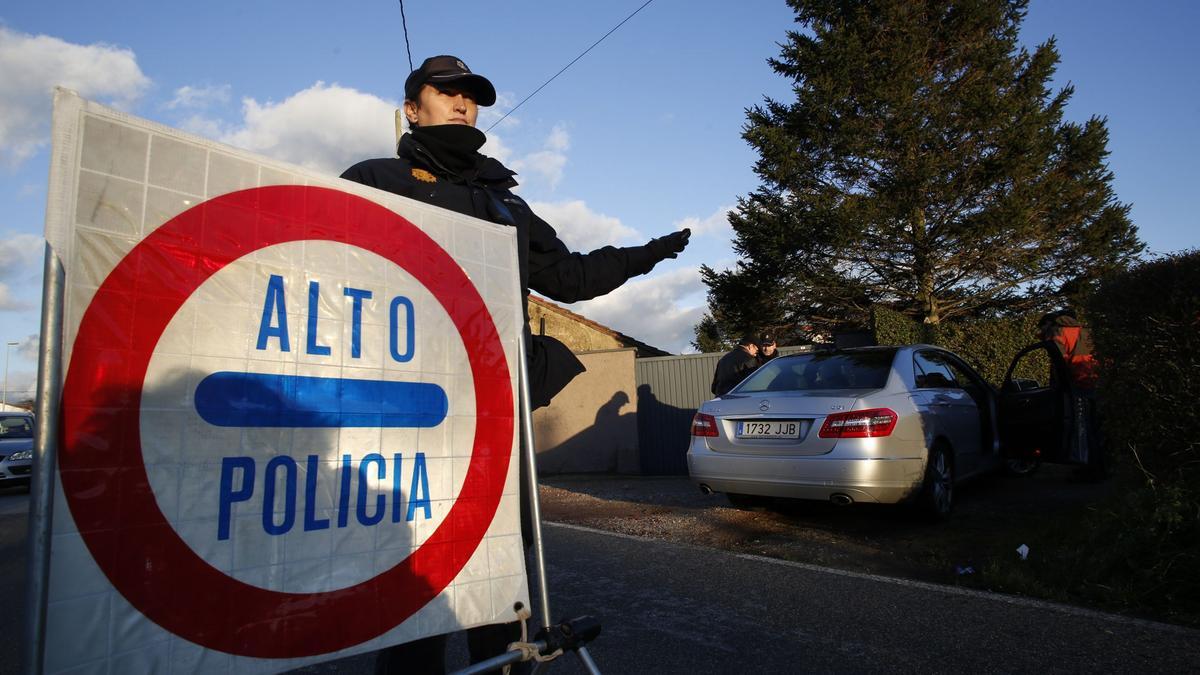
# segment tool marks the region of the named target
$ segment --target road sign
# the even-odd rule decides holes
[[[481,623],[511,620],[514,599],[528,604],[516,511],[513,348],[520,322],[511,232],[352,186],[316,180],[289,166],[289,181],[333,185],[265,184],[277,165],[79,102],[73,122],[81,160],[75,172],[75,219],[58,249],[74,252],[67,270],[67,371],[62,395],[61,492],[71,518],[56,514],[55,539],[69,555],[52,559],[47,670],[72,667],[96,657],[118,663],[123,646],[143,656],[140,666],[166,666],[193,652],[236,671],[274,670]],[[156,224],[149,203],[194,174],[208,184],[236,162],[253,167],[258,185],[205,196]],[[76,629],[101,613],[122,617],[146,638],[85,645],[54,657],[57,638],[96,642]],[[146,221],[141,228],[104,210],[132,214],[139,197]],[[141,194],[130,166],[140,149],[143,155]]]

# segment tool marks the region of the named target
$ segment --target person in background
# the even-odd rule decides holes
[[[733,388],[758,367],[757,357],[759,353],[758,340],[748,335],[740,339],[737,346],[718,361],[711,386],[711,392],[717,396],[722,396]]]
[[[464,62],[453,55],[428,57],[405,81],[403,112],[411,130],[399,139],[397,157],[365,160],[347,169],[341,177],[419,201],[516,229],[520,284],[525,315],[524,334],[532,409],[548,405],[551,399],[585,368],[566,346],[549,336],[532,335],[528,325],[527,298],[530,288],[553,300],[570,303],[605,295],[633,277],[649,272],[658,262],[676,257],[687,245],[691,230],[685,229],[651,240],[646,245],[621,248],[606,246],[586,254],[569,251],[552,226],[537,215],[523,199],[511,191],[517,184],[514,172],[479,151],[487,139],[483,132],[475,128],[479,106],[491,106],[497,99],[492,82],[468,69]],[[440,635],[384,649],[377,658],[376,673],[444,674],[447,636]],[[477,627],[466,632],[472,664],[501,654],[521,636],[519,623]],[[520,463],[522,533],[528,548],[531,541],[531,521],[524,462]],[[513,665],[512,673],[529,672],[528,662]]]
[[[759,367],[774,359],[779,355],[775,337],[769,333],[765,333],[760,336],[758,343],[758,353],[756,357]]]
[[[1070,385],[1076,401],[1077,428],[1076,439],[1082,431],[1081,445],[1086,449],[1086,464],[1076,472],[1077,477],[1087,480],[1101,480],[1108,476],[1104,446],[1098,422],[1095,395],[1097,372],[1089,331],[1079,320],[1072,310],[1066,309],[1044,314],[1038,321],[1038,336],[1041,340],[1053,342],[1064,359],[1070,375]]]

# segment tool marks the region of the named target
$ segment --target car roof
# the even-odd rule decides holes
[[[953,353],[953,351],[943,346],[924,343],[911,343],[913,344],[895,345],[876,345],[855,347],[837,348],[832,348],[818,347],[808,352],[801,352],[788,355],[791,356],[821,353],[819,354],[826,354],[859,353],[876,351],[901,350],[931,349]]]
[[[817,348],[810,351],[800,352],[784,355],[779,358],[790,358],[817,355],[834,355],[879,352],[894,352],[904,348],[915,346],[915,345],[902,346],[880,345],[870,346],[843,348]]]

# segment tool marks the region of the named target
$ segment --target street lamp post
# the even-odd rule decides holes
[[[2,395],[3,406],[6,411],[7,409],[8,378],[9,366],[9,356],[11,347],[18,345],[19,343],[15,341],[10,341],[6,343],[5,358],[5,366],[4,389]]]

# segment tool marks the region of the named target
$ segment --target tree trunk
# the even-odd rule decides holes
[[[912,220],[912,228],[918,239],[918,246],[915,252],[914,268],[918,278],[918,298],[922,307],[924,324],[937,325],[940,320],[938,304],[934,289],[936,257],[932,251],[933,246],[929,239],[929,234],[927,230],[927,222],[923,209],[914,209]]]

